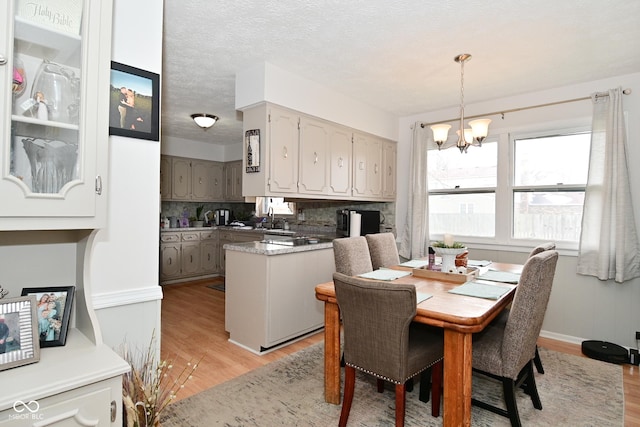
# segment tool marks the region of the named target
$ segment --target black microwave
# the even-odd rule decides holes
[[[355,212],[361,215],[361,226],[360,235],[372,234],[380,232],[380,211],[376,210],[353,210],[345,209],[343,210],[337,210],[336,217],[336,233],[338,236],[349,237],[350,231],[350,213]]]

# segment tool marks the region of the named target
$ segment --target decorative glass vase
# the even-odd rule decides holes
[[[456,256],[463,253],[467,251],[467,247],[459,248],[446,248],[434,247],[436,254],[442,258],[441,271],[447,273],[457,273],[457,268],[455,262]]]

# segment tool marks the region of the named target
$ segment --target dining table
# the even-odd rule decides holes
[[[457,294],[450,292],[464,283],[449,280],[451,276],[444,274],[433,277],[422,277],[416,273],[389,281],[389,283],[414,284],[418,295],[428,295],[427,299],[417,301],[417,310],[414,321],[444,329],[443,418],[443,426],[471,426],[472,346],[473,334],[481,331],[501,312],[510,304],[515,294],[516,284],[483,280],[473,276],[473,282],[505,287],[504,293],[495,299]],[[326,403],[340,404],[340,315],[333,281],[316,285],[315,290],[316,298],[324,303],[324,394]],[[522,265],[493,262],[477,272],[487,271],[519,274],[522,270]],[[389,268],[414,272],[413,268],[398,265]]]

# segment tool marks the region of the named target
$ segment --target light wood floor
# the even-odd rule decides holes
[[[211,279],[205,281],[197,281],[176,285],[163,286],[161,351],[162,359],[171,359],[178,370],[188,362],[204,356],[193,376],[179,393],[177,400],[187,397],[221,383],[292,353],[312,344],[322,341],[323,337],[321,332],[278,350],[259,356],[228,342],[229,335],[224,328],[224,292],[208,288],[207,285],[213,283]],[[625,402],[625,426],[640,426],[640,372],[639,367],[626,364],[622,366],[623,371]],[[544,338],[540,338],[539,345],[549,349],[575,355],[582,356],[580,346]],[[214,282],[221,283],[222,279],[214,279]]]

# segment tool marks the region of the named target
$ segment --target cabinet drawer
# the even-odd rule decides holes
[[[182,241],[199,241],[200,239],[200,237],[198,232],[184,232],[180,234],[183,236],[182,237]]]
[[[216,232],[214,231],[206,231],[204,232],[200,232],[200,240],[203,241],[208,240],[212,240],[216,238]]]
[[[178,242],[181,240],[180,233],[161,233],[161,242],[168,242],[166,243],[173,242]]]

